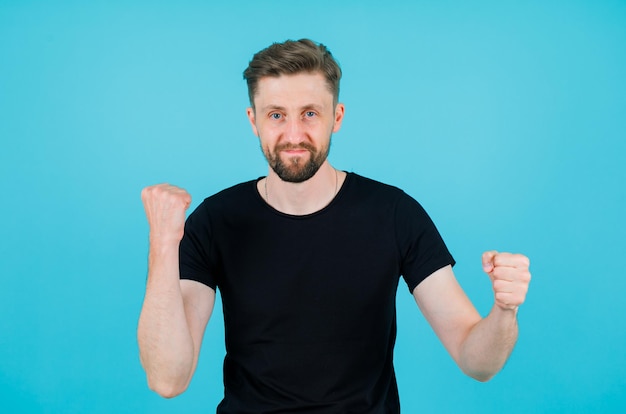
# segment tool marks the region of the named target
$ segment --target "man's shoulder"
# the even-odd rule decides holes
[[[236,184],[226,188],[206,198],[205,200],[222,200],[240,196],[249,196],[250,194],[254,194],[254,192],[255,184],[260,178],[255,179],[247,181]]]
[[[347,173],[350,178],[350,184],[358,191],[378,197],[385,196],[394,198],[399,197],[406,196],[406,193],[401,189],[395,186],[370,178],[361,175],[353,172]]]
[[[353,192],[364,205],[378,206],[385,208],[392,208],[395,210],[399,208],[401,211],[416,212],[422,213],[424,210],[420,203],[413,197],[397,186],[392,185],[353,173],[348,173],[351,177],[351,185]]]
[[[249,206],[254,201],[256,192],[256,183],[259,179],[255,179],[236,184],[219,191],[205,198],[198,207],[199,210],[210,211],[220,211],[218,210],[228,211],[244,205]]]

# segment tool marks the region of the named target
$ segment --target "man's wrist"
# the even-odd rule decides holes
[[[509,318],[516,319],[519,307],[520,306],[516,306],[511,308],[504,308],[499,305],[495,303],[492,310],[492,313],[495,313],[497,317],[502,318]]]
[[[173,237],[166,237],[160,236],[158,237],[150,235],[149,243],[150,251],[151,255],[164,256],[170,255],[174,253],[178,255],[179,248],[180,244],[180,239]]]

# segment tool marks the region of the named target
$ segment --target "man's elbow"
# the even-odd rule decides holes
[[[477,381],[483,383],[490,381],[501,369],[495,370],[479,370],[463,369],[464,374]]]
[[[495,375],[497,373],[484,373],[480,372],[482,373],[465,373],[469,376],[479,382],[483,383],[487,382],[492,379]]]
[[[152,379],[148,378],[148,387],[153,391],[159,395],[164,398],[169,399],[173,398],[183,393],[187,388],[187,384],[178,384],[178,383]]]
[[[143,354],[140,351],[140,360],[146,376],[148,388],[164,398],[170,399],[179,395],[186,391],[191,380],[191,373],[186,372],[183,370],[165,370],[153,364],[149,364]],[[171,366],[176,365],[168,362],[165,366]]]

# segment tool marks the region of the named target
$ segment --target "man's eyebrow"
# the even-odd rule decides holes
[[[261,108],[261,111],[264,112],[275,110],[285,111],[284,110],[286,109],[284,107],[277,105],[273,105],[269,104],[271,105],[267,105]]]
[[[304,105],[302,108],[302,110],[312,109],[317,111],[320,112],[323,110],[323,106],[322,105],[314,104],[307,104],[309,105]]]
[[[261,108],[261,112],[267,112],[275,110],[281,111],[285,111],[286,109],[285,107],[278,105],[269,104]],[[311,109],[318,111],[322,111],[323,110],[323,106],[318,104],[310,103],[312,104],[307,104],[300,107],[300,110],[303,111]]]

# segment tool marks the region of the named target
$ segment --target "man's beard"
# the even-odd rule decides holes
[[[322,147],[319,151],[312,145],[308,143],[295,144],[287,144],[277,145],[273,154],[268,149],[262,150],[271,168],[279,177],[283,181],[294,183],[300,183],[309,179],[315,175],[321,166],[326,160],[329,153],[330,145],[330,141],[328,146]],[[294,149],[304,149],[310,152],[309,160],[305,161],[300,157],[293,157],[285,161],[280,156],[280,152],[286,150],[292,150]]]

